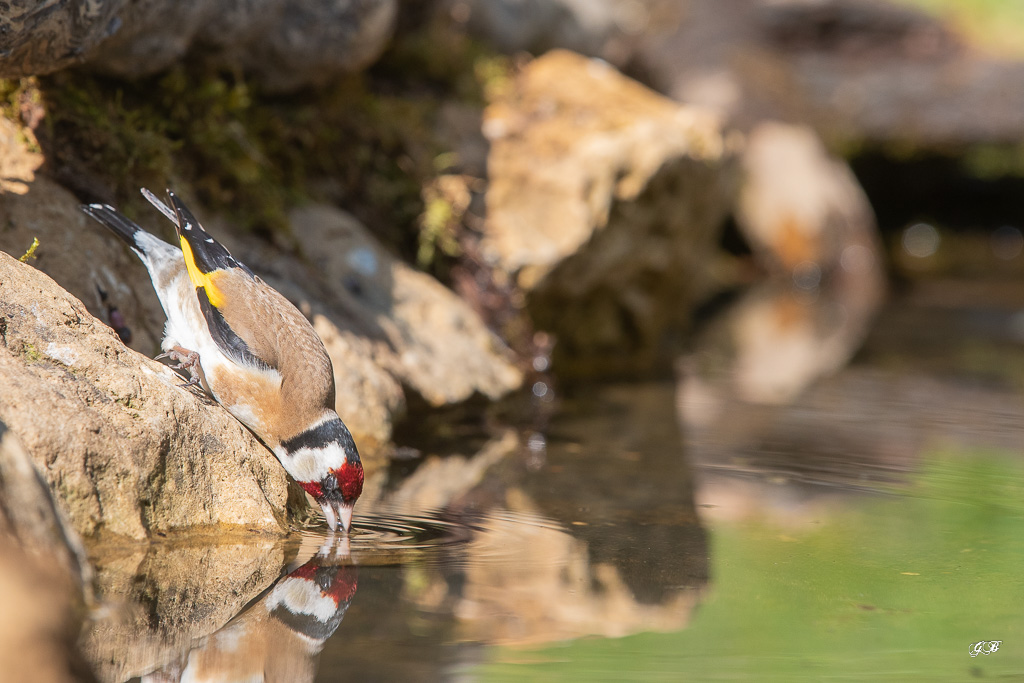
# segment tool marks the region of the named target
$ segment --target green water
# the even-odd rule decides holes
[[[643,634],[615,640],[591,639],[531,651],[499,649],[478,672],[481,681],[648,681],[711,680],[962,681],[973,677],[1014,678],[1024,675],[1024,469],[1017,453],[931,453],[909,488],[894,495],[880,495],[848,500],[839,508],[785,527],[769,522],[715,525],[711,529],[712,582],[688,628],[670,634]],[[1003,640],[997,652],[971,658],[968,645],[980,640]]]

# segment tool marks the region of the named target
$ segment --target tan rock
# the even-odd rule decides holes
[[[132,334],[129,345],[145,355],[158,354],[165,318],[142,263],[105,229],[86,217],[79,209],[79,202],[61,186],[34,172],[43,161],[42,156],[28,150],[13,123],[0,117],[0,209],[0,249],[16,257],[23,255],[37,238],[39,244],[30,263],[57,281],[85,304],[91,314],[109,324],[111,306],[116,308],[127,322]],[[107,303],[102,300],[100,290],[107,293]]]
[[[485,111],[484,132],[491,141],[484,252],[498,268],[517,275],[519,285],[530,291],[529,309],[540,326],[558,334],[560,369],[579,362],[598,372],[650,366],[666,331],[685,322],[693,299],[706,286],[714,241],[731,200],[733,187],[729,171],[732,154],[716,117],[699,109],[681,106],[626,78],[605,63],[556,50],[526,65],[508,94]]]
[[[327,278],[330,288],[340,302],[356,319],[356,328],[373,330],[374,352],[376,360],[400,381],[416,391],[431,404],[436,406],[460,402],[477,393],[494,399],[519,386],[522,377],[512,363],[511,353],[464,301],[428,275],[417,271],[393,257],[350,215],[331,207],[320,205],[297,209],[290,214],[292,229],[307,248],[307,256],[313,267]]]
[[[86,537],[100,532],[142,538],[153,532],[207,525],[238,525],[270,532],[286,528],[287,479],[275,457],[222,408],[180,387],[182,379],[168,368],[125,347],[111,329],[88,313],[84,305],[39,271],[0,252],[0,385],[0,417],[19,438],[47,479],[75,530]]]
[[[754,250],[773,273],[773,279],[758,286],[730,311],[719,334],[703,346],[708,353],[733,354],[727,362],[730,388],[742,400],[759,403],[784,403],[792,400],[812,382],[841,368],[861,345],[885,292],[884,258],[871,206],[847,164],[830,156],[816,134],[808,128],[768,122],[753,128],[743,158],[743,183],[737,208],[737,223]]]
[[[282,253],[272,247],[226,233],[224,241],[232,252],[304,311],[323,340],[334,365],[337,390],[337,410],[353,432],[360,449],[371,453],[390,439],[392,424],[405,408],[404,386],[435,406],[462,402],[477,393],[495,399],[518,387],[523,380],[510,352],[466,303],[434,279],[406,265],[387,252],[355,218],[345,212],[327,205],[310,205],[293,210],[289,215],[292,231],[301,246],[304,259]]]

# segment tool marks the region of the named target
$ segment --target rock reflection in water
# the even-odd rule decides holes
[[[99,577],[106,613],[88,631],[82,647],[103,680],[120,682],[138,676],[146,683],[175,683],[179,681],[312,681],[316,673],[316,660],[325,640],[338,628],[356,589],[356,569],[350,565],[348,538],[338,537],[312,549],[301,547],[296,552],[275,541],[203,545],[149,549],[141,564],[132,556],[118,559],[108,552],[99,564]],[[288,555],[312,558],[281,576]],[[116,605],[117,596],[126,602]]]
[[[445,514],[461,518],[475,533],[459,552],[463,557],[449,571],[421,579],[407,597],[426,611],[448,610],[455,616],[460,640],[507,644],[541,643],[590,635],[619,636],[642,631],[684,628],[708,575],[707,539],[695,513],[691,470],[682,448],[672,383],[605,386],[568,401],[550,425],[546,449],[538,468],[537,453],[526,448],[495,460],[493,444],[465,464],[468,471],[481,458],[490,467],[469,486],[446,501]],[[435,458],[428,458],[417,474],[439,468]],[[408,504],[398,488],[391,501]],[[419,487],[434,490],[414,474]]]
[[[144,683],[259,681],[287,681],[297,683],[314,680],[317,672],[317,658],[325,642],[339,627],[357,588],[357,569],[348,564],[349,552],[347,537],[329,539],[314,557],[282,578],[256,602],[216,632],[200,641],[180,660],[141,678]]]

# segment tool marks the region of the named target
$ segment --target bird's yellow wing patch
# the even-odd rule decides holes
[[[187,240],[182,235],[180,242],[189,277],[194,286],[204,288],[211,305],[220,308],[224,302],[223,292],[217,287],[216,281],[222,272],[217,270],[207,273],[203,273],[196,263],[192,249]]]

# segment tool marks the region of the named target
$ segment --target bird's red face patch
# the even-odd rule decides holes
[[[363,468],[360,462],[354,463],[347,463],[332,471],[337,481],[338,487],[341,492],[343,501],[348,504],[353,504],[361,494],[363,486],[364,476]]]
[[[318,482],[307,482],[299,481],[300,486],[312,497],[316,500],[320,500],[323,496],[323,490],[321,484]]]
[[[321,595],[329,596],[336,604],[340,605],[351,600],[357,589],[358,577],[356,568],[351,566],[324,567],[314,560],[302,566],[288,575],[288,578],[308,580],[316,584]],[[328,580],[322,583],[317,582],[318,574],[324,574]],[[322,587],[326,583],[326,588]]]

